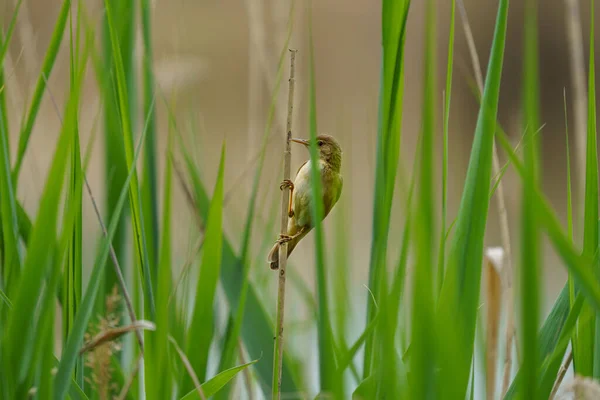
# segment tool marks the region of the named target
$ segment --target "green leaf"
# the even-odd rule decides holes
[[[221,372],[209,380],[201,384],[202,390],[206,398],[213,396],[219,392],[233,377],[243,370],[259,361],[258,359],[248,363],[225,370]],[[185,400],[200,399],[200,398],[196,389],[194,389],[180,399]]]
[[[155,319],[155,306],[150,261],[147,249],[146,232],[144,228],[144,220],[136,167],[133,162],[134,154],[134,146],[128,97],[128,93],[135,93],[128,89],[125,72],[123,58],[120,48],[118,33],[112,9],[111,0],[105,0],[105,7],[110,33],[114,62],[115,62],[119,112],[121,119],[121,129],[123,135],[127,168],[134,171],[130,183],[130,206],[132,214],[133,235],[135,239],[136,258],[141,267],[141,274],[143,279],[144,305],[148,312],[151,319]]]
[[[519,270],[521,274],[521,311],[522,337],[521,344],[523,355],[522,369],[523,378],[528,384],[524,386],[527,390],[522,394],[527,398],[538,398],[537,385],[532,383],[537,382],[537,334],[539,317],[540,297],[539,281],[542,277],[540,261],[541,255],[541,245],[537,219],[537,207],[534,194],[523,186],[523,199],[521,215],[521,246]],[[535,132],[539,127],[539,81],[537,24],[537,0],[527,0],[525,4],[524,72],[523,89],[524,116],[523,129]],[[537,135],[527,135],[528,141],[525,146],[524,157],[525,171],[531,178],[530,182],[537,186],[539,180],[538,151],[538,144]]]
[[[315,255],[315,272],[317,292],[318,315],[317,319],[319,366],[320,390],[336,397],[344,398],[341,376],[337,372],[334,351],[334,343],[328,299],[328,287],[324,253],[325,245],[322,223],[324,212],[322,198],[323,189],[321,183],[320,168],[310,167],[311,177],[311,220],[314,221]],[[314,48],[312,32],[312,22],[309,20],[309,44],[310,48],[309,59],[309,98],[310,162],[312,166],[319,166],[319,158],[316,138],[317,134],[316,93],[314,62]]]
[[[403,70],[405,34],[410,0],[384,0],[382,4],[382,68],[380,76],[379,107],[379,113],[374,197],[371,247],[369,273],[369,288],[374,294],[374,298],[367,296],[367,325],[375,316],[375,305],[374,300],[381,301],[381,297],[386,295],[387,291],[379,287],[381,282],[385,280],[387,249],[392,203],[395,185],[400,149],[403,95]],[[366,341],[363,366],[363,378],[369,377],[374,361],[374,337],[370,336]]]
[[[192,367],[200,380],[205,380],[209,351],[213,336],[214,312],[214,302],[222,261],[222,245],[223,239],[222,232],[223,210],[223,183],[225,156],[225,145],[223,144],[218,175],[208,216],[202,256],[196,290],[196,295],[193,313],[187,340],[187,354]],[[194,387],[190,377],[186,375],[183,385],[183,391],[189,391]]]
[[[46,87],[46,82],[50,77],[62,40],[71,5],[71,0],[64,0],[62,4],[50,42],[33,95],[25,123],[22,127],[19,138],[16,162],[12,174],[13,182],[17,182],[22,163],[37,116]]]
[[[450,245],[448,263],[438,305],[438,329],[444,329],[445,335],[440,337],[440,366],[444,384],[440,390],[447,391],[448,396],[461,398],[466,395],[473,355],[473,343],[479,298],[484,235],[488,215],[494,133],[496,128],[497,112],[507,24],[508,0],[501,0],[499,4],[496,25],[482,100],[465,184],[455,227],[455,233]],[[450,325],[441,324],[453,316]],[[460,348],[461,352],[451,351],[455,348]],[[450,340],[450,337],[459,341]]]
[[[594,13],[593,2],[591,2],[590,43],[588,90],[588,110],[586,156],[585,189],[583,232],[583,253],[589,257],[594,257],[598,250],[599,233],[598,228],[598,197],[599,193],[598,182],[598,166],[596,122],[594,42]],[[578,323],[574,356],[573,361],[575,371],[578,375],[600,377],[600,321],[596,317],[596,313],[589,304],[585,304]],[[594,264],[594,270],[598,272],[598,264]],[[579,287],[576,283],[575,287],[576,293]]]

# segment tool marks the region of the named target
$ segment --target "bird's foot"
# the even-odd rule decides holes
[[[279,244],[287,243],[293,239],[293,237],[288,235],[280,234],[279,238],[276,242]]]
[[[284,179],[280,185],[280,190],[283,190],[284,188],[288,188],[292,190],[294,189],[294,185],[292,181],[288,179]]]

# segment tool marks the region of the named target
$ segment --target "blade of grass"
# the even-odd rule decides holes
[[[595,108],[595,94],[594,31],[594,13],[593,2],[591,2],[590,43],[588,87],[588,111],[585,174],[585,188],[583,234],[583,253],[591,258],[597,253],[599,236],[598,229],[598,165]],[[600,376],[600,320],[596,320],[596,313],[589,304],[584,304],[581,317],[578,322],[574,359],[575,373],[584,376]],[[576,293],[580,288],[576,283],[575,287]],[[598,265],[594,265],[594,270],[597,271]]]
[[[155,85],[153,67],[153,57],[151,31],[151,6],[149,0],[140,0],[141,26],[144,52],[143,57],[143,105],[144,115],[149,116],[148,136],[146,142],[144,157],[143,181],[141,186],[144,215],[146,219],[145,223],[146,235],[150,241],[148,249],[150,263],[153,267],[158,268],[157,258],[159,251],[159,224],[158,209],[157,176],[156,145],[157,141],[156,134],[157,130],[154,100]],[[157,271],[153,270],[153,275],[157,277]],[[154,281],[156,292],[158,283]]]
[[[447,197],[448,158],[448,152],[449,120],[452,86],[455,28],[455,11],[456,1],[452,0],[451,5],[450,27],[449,31],[447,63],[446,82],[444,101],[443,126],[442,174],[442,204],[441,225],[439,243],[437,281],[437,289],[438,295],[441,290],[444,274],[446,246],[446,241]]]
[[[241,371],[258,362],[258,359],[223,371],[218,374],[212,378],[200,385],[206,397],[214,396],[216,394],[234,377]],[[194,390],[181,398],[181,400],[187,400],[198,399],[199,397],[198,393]]]
[[[0,198],[0,215],[3,215],[0,227],[0,257],[3,261],[0,271],[0,287],[5,286],[7,291],[16,286],[20,275],[21,263],[21,258],[18,246],[19,225],[17,215],[15,192],[11,175],[10,162],[10,152],[8,118],[6,106],[6,93],[3,89],[0,93],[0,193],[4,193]],[[3,42],[0,52],[0,87],[4,87],[5,83],[4,70],[4,59],[10,43],[22,1],[18,0],[6,35],[0,34],[0,38]]]
[[[434,396],[436,355],[435,346],[435,332],[431,328],[434,324],[435,285],[434,258],[435,239],[432,233],[436,231],[434,220],[435,216],[434,205],[434,158],[435,113],[434,109],[435,97],[435,5],[434,0],[428,0],[426,4],[425,24],[426,28],[425,35],[424,78],[423,93],[421,151],[418,185],[418,198],[417,207],[411,216],[414,220],[412,225],[415,236],[414,246],[416,267],[414,272],[411,329],[411,346],[414,355],[410,358],[411,384],[410,392],[412,398],[430,398]],[[389,346],[394,347],[393,335],[386,348],[382,348],[386,367],[383,371],[390,370],[388,363],[395,363],[395,352],[389,351]],[[395,378],[391,376],[382,383],[388,388],[394,389],[390,394],[394,398],[398,397],[397,389],[392,386]],[[391,330],[396,327],[387,327]]]
[[[125,154],[128,169],[133,169],[133,175],[130,181],[130,204],[132,215],[133,234],[135,239],[137,261],[141,266],[141,273],[143,280],[144,306],[147,310],[151,320],[155,319],[155,304],[153,290],[153,280],[147,248],[147,243],[144,225],[144,220],[136,167],[133,163],[134,151],[133,135],[130,114],[130,104],[128,100],[128,93],[134,93],[126,86],[132,82],[126,80],[123,58],[121,51],[117,29],[112,11],[111,0],[105,0],[105,6],[116,71],[119,106],[121,121],[121,130],[124,136]]]
[[[521,312],[523,361],[521,369],[524,381],[528,383],[522,387],[526,388],[522,394],[527,398],[538,398],[536,380],[537,382],[537,335],[539,316],[540,297],[539,282],[541,278],[540,253],[540,238],[537,225],[537,206],[531,190],[523,187],[523,200],[521,216],[521,263],[520,267],[521,279]],[[539,126],[539,81],[537,25],[537,0],[527,0],[525,4],[524,70],[523,91],[524,114],[523,129],[537,130]],[[524,152],[525,173],[530,176],[530,182],[537,186],[539,180],[538,151],[537,135],[528,135],[529,139]]]
[[[343,388],[341,376],[337,372],[335,360],[333,335],[329,310],[327,276],[325,271],[324,240],[322,221],[324,213],[322,198],[323,189],[321,182],[320,169],[312,166],[310,170],[311,196],[311,219],[314,223],[315,252],[315,272],[317,292],[318,316],[317,322],[318,338],[319,369],[320,393],[327,393],[336,397],[343,398]],[[309,148],[311,165],[319,166],[319,158],[317,146],[317,119],[316,104],[315,63],[311,13],[309,17],[309,117],[310,143]]]
[[[223,216],[222,212],[223,206],[223,181],[225,157],[225,144],[222,145],[221,158],[217,180],[214,191],[207,220],[204,245],[196,291],[196,296],[193,313],[187,340],[187,354],[191,364],[200,380],[204,380],[206,375],[209,349],[213,338],[214,301],[222,260],[222,224]],[[182,390],[186,392],[194,388],[188,375],[182,385]]]
[[[380,78],[379,105],[376,166],[373,213],[373,224],[370,258],[369,275],[369,287],[378,299],[387,292],[378,286],[383,280],[385,269],[391,210],[400,150],[400,146],[403,94],[403,67],[405,34],[410,0],[395,1],[391,0],[385,0],[382,4],[382,67]],[[363,364],[363,378],[367,378],[371,373],[374,361],[374,336],[369,336],[366,341]],[[372,297],[367,296],[367,324],[375,317],[375,304]]]
[[[171,239],[172,203],[172,164],[168,159],[172,149],[173,133],[171,125],[169,132],[165,171],[165,178],[163,191],[164,195],[162,218],[163,216],[160,255],[157,278],[157,317],[156,321],[157,329],[156,334],[151,339],[146,357],[145,368],[146,380],[146,394],[149,399],[161,399],[170,398],[172,391],[172,379],[157,379],[163,375],[163,365],[169,365],[168,339],[169,331],[169,313],[175,314],[174,303],[168,302],[172,289],[172,277],[171,262],[172,258]]]
[[[102,20],[102,54],[93,53],[93,58],[97,81],[102,95],[101,100],[103,105],[105,180],[105,220],[110,221],[119,199],[121,188],[127,176],[128,170],[126,162],[123,138],[119,116],[118,90],[116,86],[116,72],[110,36],[110,30],[108,22],[108,15],[104,12]],[[127,205],[114,237],[113,248],[118,259],[123,259],[126,254],[126,250],[129,245],[126,232],[127,226],[126,216],[129,212]],[[108,295],[118,280],[116,272],[111,268],[107,266],[103,280],[102,292]],[[131,46],[131,37],[120,22],[120,28],[121,47],[123,51]],[[119,20],[126,20],[133,7],[129,7],[129,11],[115,14],[120,16]],[[130,1],[121,1],[119,5],[131,6]],[[99,300],[98,308],[102,309],[105,305]]]
[[[453,324],[444,327],[444,331],[453,330],[454,337],[462,339],[458,348],[463,349],[456,360],[448,356],[451,352],[445,349],[441,351],[440,360],[444,378],[443,386],[449,395],[457,397],[465,397],[467,389],[473,353],[474,328],[477,316],[483,247],[483,243],[488,211],[494,140],[494,133],[496,126],[498,102],[507,25],[508,0],[501,0],[499,4],[496,24],[486,80],[466,180],[453,237],[449,250],[448,264],[438,306],[438,324],[451,315],[455,315]],[[440,343],[444,348],[456,347],[458,343],[452,343],[446,338]]]
[[[64,33],[65,28],[71,5],[71,0],[64,0],[62,4],[50,42],[34,92],[29,108],[25,124],[21,129],[19,139],[16,162],[12,172],[13,183],[17,182],[24,156],[28,146],[30,137],[32,132],[46,87],[46,81],[50,76],[53,69],[54,65]]]

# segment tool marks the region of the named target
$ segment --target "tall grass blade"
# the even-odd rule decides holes
[[[494,134],[496,128],[497,112],[507,24],[508,0],[500,0],[495,30],[483,95],[474,138],[465,185],[455,226],[455,232],[449,250],[448,264],[438,306],[439,323],[450,316],[455,316],[453,326],[445,327],[445,331],[451,330],[455,338],[460,338],[460,344],[451,342],[447,337],[441,344],[445,349],[440,352],[441,370],[446,376],[448,395],[463,398],[466,394],[473,355],[473,345],[481,276],[481,267],[483,252],[483,241],[488,214]],[[452,345],[462,349],[457,359],[447,356],[453,352],[447,351]]]
[[[126,161],[128,170],[133,168],[133,175],[130,181],[130,206],[132,214],[133,235],[135,239],[136,259],[141,267],[141,275],[143,279],[144,307],[148,312],[150,319],[155,319],[155,306],[153,284],[153,280],[147,248],[146,232],[144,228],[144,222],[142,206],[136,168],[133,163],[134,149],[133,134],[130,113],[129,93],[135,93],[127,86],[132,82],[126,80],[125,67],[121,51],[116,23],[112,9],[111,0],[104,0],[109,27],[113,58],[115,63],[119,111],[121,124],[120,130],[123,134]]]
[[[334,342],[329,309],[327,275],[325,269],[325,260],[324,251],[325,247],[322,223],[324,212],[322,197],[323,190],[320,169],[315,166],[320,165],[317,144],[317,124],[314,58],[314,48],[312,32],[312,22],[309,22],[309,44],[310,48],[309,59],[309,116],[310,144],[309,148],[311,168],[311,218],[314,222],[316,280],[318,311],[317,327],[318,333],[318,343],[320,392],[343,398],[343,390],[341,376],[337,372],[334,351]]]
[[[9,134],[8,117],[6,105],[6,90],[1,90],[0,95],[0,192],[0,214],[1,218],[0,231],[0,259],[2,263],[0,270],[0,288],[6,287],[8,293],[14,287],[13,282],[17,282],[20,274],[21,264],[21,258],[18,245],[19,229],[17,214],[17,203],[15,197],[15,190],[11,176]],[[6,85],[4,73],[4,58],[8,50],[22,1],[18,0],[6,35],[0,34],[2,45],[0,52],[0,88]]]
[[[598,182],[598,166],[595,99],[594,20],[594,2],[591,2],[590,43],[588,89],[588,111],[586,153],[585,188],[583,232],[583,254],[590,258],[597,254],[599,234],[598,229],[598,197],[599,193]],[[600,376],[600,320],[597,321],[596,313],[589,304],[585,304],[578,322],[574,357],[573,361],[576,373],[583,376]],[[597,273],[598,264],[594,264],[594,269]],[[577,292],[579,287],[576,283],[575,287]]]
[[[196,295],[192,319],[188,333],[186,354],[199,379],[203,381],[206,376],[209,348],[213,339],[214,311],[214,302],[222,261],[222,246],[223,238],[222,234],[223,208],[223,184],[225,153],[225,145],[222,146],[221,158],[217,180],[211,202],[206,225],[206,230],[202,256],[196,290]],[[186,392],[193,389],[193,383],[187,374],[182,385],[182,390]]]
[[[36,121],[41,102],[46,89],[46,83],[50,76],[53,69],[54,65],[64,33],[65,28],[71,5],[71,0],[64,0],[62,4],[50,42],[34,92],[25,123],[22,127],[20,133],[16,161],[12,173],[13,183],[17,182],[24,157],[34,125]]]
[[[145,358],[145,374],[146,395],[150,400],[154,399],[159,400],[171,397],[172,391],[172,379],[170,375],[161,379],[156,378],[164,375],[163,366],[170,365],[169,358],[169,314],[175,314],[174,303],[169,302],[172,289],[172,272],[171,268],[172,254],[171,242],[172,238],[171,230],[172,206],[172,163],[168,161],[172,150],[173,133],[170,128],[168,140],[163,193],[164,193],[161,233],[161,245],[157,276],[157,291],[156,298],[157,304],[156,325],[157,329],[155,335],[150,335]]]
[[[450,27],[449,31],[447,63],[446,82],[444,101],[443,135],[442,166],[442,201],[441,224],[439,244],[437,280],[437,292],[441,291],[446,261],[446,236],[447,202],[448,159],[448,150],[449,122],[451,98],[453,70],[454,48],[455,24],[455,15],[456,1],[452,0],[451,7]]]
[[[380,80],[378,129],[373,214],[373,226],[370,256],[369,277],[369,288],[375,295],[376,299],[387,292],[378,286],[382,281],[386,266],[387,242],[389,231],[392,202],[400,150],[400,131],[402,116],[403,88],[403,67],[405,32],[410,0],[384,0],[382,4],[382,67]],[[366,341],[363,364],[363,379],[370,375],[374,360],[374,336],[369,336]],[[371,297],[367,295],[367,324],[375,317],[375,303]]]
[[[94,60],[95,70],[103,101],[104,146],[105,180],[105,204],[106,220],[111,221],[119,198],[122,186],[128,175],[128,168],[126,162],[124,142],[119,114],[119,106],[116,69],[111,40],[108,15],[105,11],[102,20],[102,55],[95,55]],[[131,46],[132,37],[129,30],[131,24],[127,22],[133,9],[131,0],[117,1],[110,3],[115,5],[119,35],[121,42],[119,46],[124,58],[124,63],[128,63],[128,56],[126,52]],[[124,259],[128,245],[126,239],[126,219],[129,209],[127,204],[114,236],[113,247],[118,259]],[[105,270],[102,291],[108,295],[118,280],[114,269],[108,266]],[[104,304],[99,301],[99,306],[103,308]],[[125,70],[130,70],[129,66],[124,66]],[[129,264],[124,264],[123,269]]]
[[[542,276],[540,262],[540,236],[538,230],[536,217],[537,207],[534,197],[529,189],[523,187],[523,200],[521,216],[521,263],[520,267],[521,279],[521,299],[522,337],[521,341],[523,354],[522,370],[526,391],[522,394],[528,398],[537,398],[537,351],[537,334],[539,317],[540,295],[539,283]],[[536,132],[539,126],[539,81],[537,25],[537,0],[527,0],[525,4],[524,72],[523,89],[524,117],[523,130]],[[538,185],[538,135],[527,135],[528,141],[524,149],[524,158],[525,170],[534,185]]]
[[[414,272],[411,329],[411,347],[413,354],[410,360],[411,382],[411,398],[433,398],[435,391],[435,370],[436,360],[434,324],[435,285],[434,260],[435,236],[430,233],[436,232],[434,204],[434,163],[435,115],[434,107],[435,101],[435,0],[428,0],[426,4],[425,31],[425,64],[423,93],[421,151],[418,185],[418,197],[417,208],[413,215],[414,220],[412,225],[415,236],[415,260],[417,267]],[[393,355],[387,358],[389,363],[394,363],[396,355],[384,348],[381,353]],[[394,376],[381,382],[386,386],[393,385]],[[382,370],[386,371],[390,367],[386,365]],[[392,340],[386,347],[394,345]],[[391,396],[398,397],[396,393],[392,392]]]
[[[143,182],[141,187],[142,193],[142,199],[145,221],[146,234],[149,239],[148,253],[151,266],[158,268],[157,258],[159,250],[159,218],[158,214],[157,167],[156,153],[157,141],[156,113],[154,102],[155,90],[151,28],[151,5],[149,0],[140,0],[141,24],[144,54],[143,52],[143,111],[148,119],[148,131],[144,156]],[[157,271],[153,270],[153,275],[157,277]],[[155,287],[159,284],[154,281]],[[154,287],[154,291],[158,290]]]

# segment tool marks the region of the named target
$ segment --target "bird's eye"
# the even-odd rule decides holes
[[[318,141],[317,144],[318,142],[318,146],[322,146],[323,145],[323,141]]]

